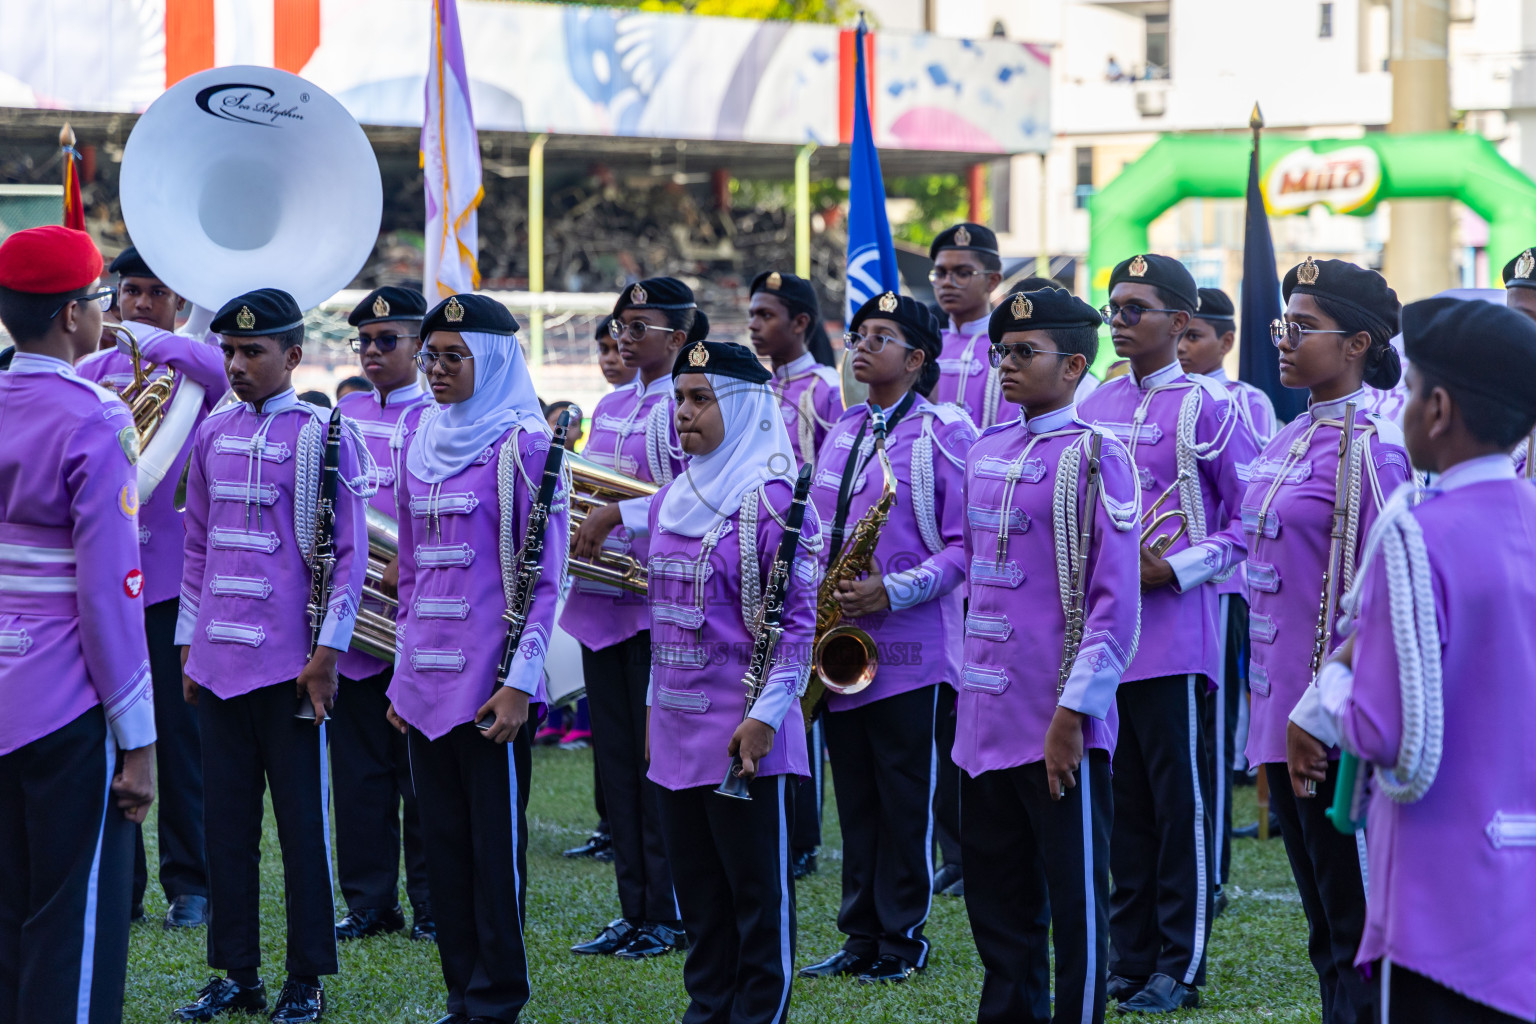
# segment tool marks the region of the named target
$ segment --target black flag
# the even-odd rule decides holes
[[[1272,403],[1279,422],[1286,423],[1305,411],[1307,392],[1288,388],[1280,382],[1278,353],[1271,340],[1270,323],[1282,316],[1283,308],[1280,292],[1280,283],[1265,206],[1259,183],[1259,130],[1263,126],[1257,103],[1250,121],[1253,132],[1253,147],[1250,157],[1247,191],[1243,273],[1241,293],[1241,330],[1239,360],[1239,379],[1265,392]]]

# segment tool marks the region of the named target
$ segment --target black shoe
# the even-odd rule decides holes
[[[1119,1014],[1157,1014],[1172,1013],[1184,1009],[1191,1009],[1199,1006],[1199,993],[1196,988],[1182,984],[1170,976],[1159,973],[1151,976],[1142,990],[1132,998],[1121,1003],[1117,1008]]]
[[[130,911],[130,924],[143,923],[147,918],[144,906],[141,902],[133,905]]]
[[[601,853],[609,853],[608,859],[611,859],[612,839],[610,833],[594,831],[583,844],[563,851],[562,856],[568,858],[598,858]]]
[[[253,987],[244,987],[226,977],[214,976],[200,992],[193,1003],[174,1009],[171,1014],[173,1020],[180,1021],[207,1022],[221,1014],[236,1011],[250,1013],[258,1012],[266,1008],[267,1002],[264,985],[260,981]]]
[[[627,945],[639,930],[639,926],[633,922],[621,918],[610,922],[594,939],[570,947],[573,953],[593,955],[610,955]]]
[[[792,860],[792,875],[795,880],[799,880],[817,872],[818,867],[817,860],[817,851],[813,849],[795,853]]]
[[[322,986],[312,985],[290,978],[284,984],[277,1003],[269,1018],[278,1024],[302,1024],[319,1020],[323,1015],[325,1007],[324,991]]]
[[[902,958],[891,954],[883,954],[876,959],[865,972],[858,975],[857,979],[860,984],[879,984],[904,982],[917,970],[915,966]]]
[[[1132,978],[1116,975],[1110,975],[1107,980],[1106,989],[1107,998],[1119,1002],[1125,1002],[1139,993],[1147,985],[1147,978]]]
[[[874,959],[858,956],[843,948],[831,956],[820,962],[803,967],[796,973],[803,978],[824,978],[850,975],[855,976],[862,975],[868,972],[874,964]]]
[[[682,929],[657,923],[645,923],[635,933],[629,942],[615,952],[615,956],[626,959],[640,959],[664,955],[677,950],[686,949],[688,945],[686,934]]]
[[[432,1024],[469,1024],[470,1018],[458,1013],[447,1013]]]
[[[195,895],[181,895],[172,899],[163,921],[163,927],[167,929],[200,927],[207,924],[209,919],[208,902],[207,897]]]
[[[403,913],[399,906],[384,910],[372,909],[352,910],[340,921],[335,924],[335,934],[337,941],[345,941],[369,937],[380,934],[404,930],[405,924]]]
[[[941,894],[956,882],[961,880],[963,876],[961,865],[957,864],[945,863],[934,873],[932,888],[933,894]]]
[[[1213,903],[1213,919],[1218,918],[1225,912],[1229,905],[1229,899],[1221,887],[1215,888]]]
[[[963,898],[965,894],[965,883],[963,875],[962,875],[938,893],[940,895],[952,897]]]
[[[410,934],[412,941],[437,942],[437,928],[430,910],[417,910],[413,916],[413,922]]]

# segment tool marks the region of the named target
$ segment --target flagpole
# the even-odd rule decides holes
[[[70,124],[66,121],[59,134],[59,144],[61,148],[63,197],[62,208],[64,226],[80,230],[85,230],[84,218],[77,171],[75,163],[78,153],[76,146],[76,136]]]

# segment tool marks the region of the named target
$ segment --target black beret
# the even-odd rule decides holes
[[[1481,300],[1431,298],[1403,306],[1401,317],[1404,349],[1410,365],[1456,388],[1531,415],[1536,415],[1536,322],[1509,307]]]
[[[594,340],[601,341],[611,338],[611,325],[616,318],[611,314],[606,314],[597,320],[594,337]]]
[[[698,340],[680,350],[671,373],[674,379],[682,374],[701,373],[729,377],[760,385],[767,382],[773,377],[751,350],[737,343]]]
[[[1051,288],[1028,291],[1016,291],[1005,297],[993,311],[988,321],[988,338],[996,345],[1006,333],[1045,329],[1100,328],[1103,322],[1100,312],[1065,289]]]
[[[1398,333],[1401,305],[1395,292],[1379,273],[1345,261],[1332,259],[1319,262],[1308,257],[1306,261],[1291,268],[1283,278],[1282,291],[1286,301],[1295,293],[1324,297],[1348,308],[1365,318],[1368,325],[1384,329],[1388,335]]]
[[[1196,282],[1186,267],[1177,259],[1157,254],[1137,254],[1116,265],[1110,276],[1109,287],[1111,291],[1118,283],[1145,284],[1157,287],[1174,308],[1194,313],[1199,301]]]
[[[964,222],[940,232],[935,238],[930,247],[930,259],[935,259],[940,251],[950,250],[973,251],[998,255],[998,245],[995,233],[987,227],[970,222]]]
[[[612,314],[616,318],[626,309],[653,309],[667,311],[696,310],[694,322],[686,337],[686,341],[693,342],[707,338],[710,323],[704,312],[698,308],[691,288],[683,282],[673,277],[656,277],[642,280],[627,287],[621,292]]]
[[[129,245],[109,264],[108,271],[123,277],[139,277],[159,279],[157,275],[152,271],[133,245]]]
[[[373,290],[360,301],[348,317],[349,326],[358,327],[384,321],[422,320],[427,310],[427,304],[424,296],[413,289],[393,286],[384,286]]]
[[[1065,287],[1062,283],[1054,279],[1036,276],[1029,276],[1014,283],[1010,290],[1010,294],[1014,292],[1031,292],[1046,289],[1057,289]]]
[[[1234,320],[1235,308],[1232,300],[1223,290],[1216,288],[1198,288],[1199,303],[1195,315],[1200,319],[1229,322]]]
[[[237,297],[224,304],[211,322],[211,330],[215,333],[230,337],[266,336],[280,334],[303,324],[303,314],[295,300],[288,292],[273,288],[261,288]]]
[[[766,271],[758,275],[751,283],[749,295],[754,295],[761,291],[774,295],[783,301],[793,317],[801,313],[808,313],[814,322],[820,318],[819,300],[813,285],[807,279],[777,271]]]
[[[848,329],[855,332],[863,321],[877,318],[886,319],[900,324],[904,329],[908,343],[925,352],[930,363],[936,361],[942,349],[942,335],[939,321],[927,306],[908,296],[887,292],[867,300],[855,313]]]
[[[1502,273],[1502,279],[1506,288],[1517,287],[1536,288],[1536,250],[1529,248],[1505,264]]]
[[[516,319],[501,303],[484,295],[472,294],[451,295],[436,305],[426,314],[421,326],[420,335],[424,342],[433,331],[481,333],[508,336],[517,334],[518,326]]]

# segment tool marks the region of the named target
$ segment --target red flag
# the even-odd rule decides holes
[[[63,225],[68,228],[84,231],[86,227],[76,162],[79,158],[75,145],[75,136],[70,126],[66,123],[60,134],[60,143],[64,159]]]

